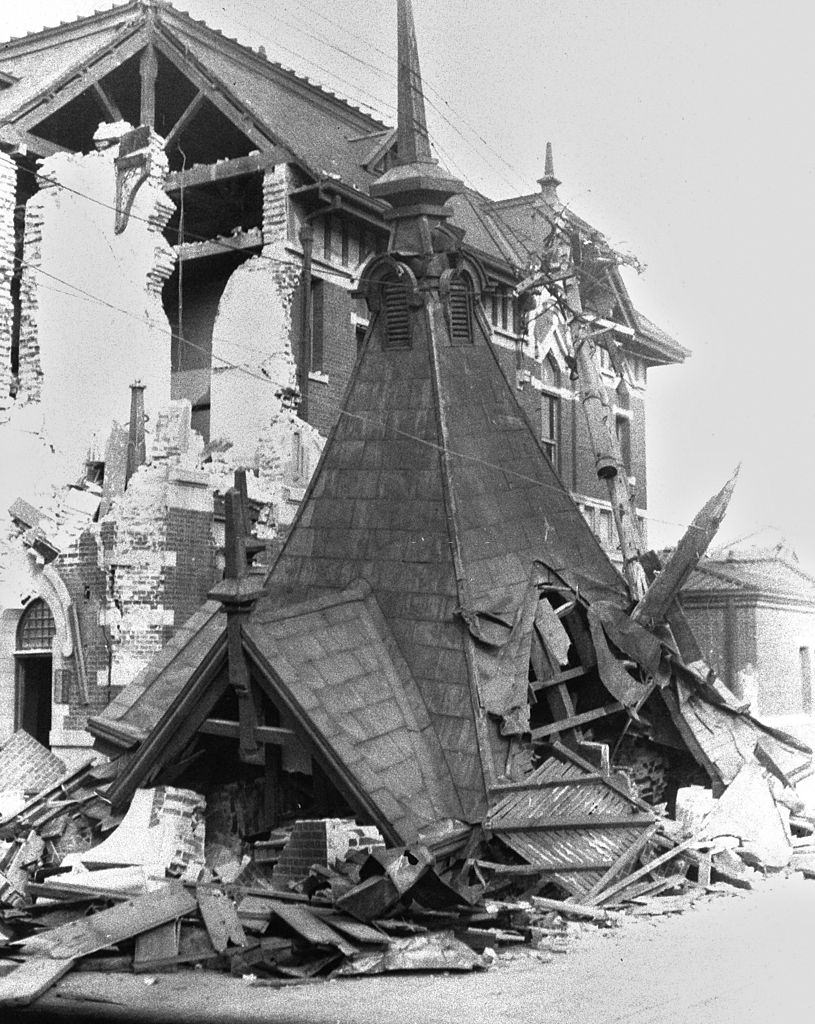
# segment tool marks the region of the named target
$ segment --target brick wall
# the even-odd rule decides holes
[[[11,380],[11,359],[13,312],[11,285],[14,268],[15,242],[14,211],[16,196],[16,167],[13,160],[6,153],[0,153],[0,418],[5,413],[11,402],[9,391]]]
[[[19,371],[20,397],[33,402],[40,401],[42,387],[42,370],[40,360],[39,333],[39,278],[37,268],[42,264],[42,246],[44,217],[41,197],[55,191],[58,186],[43,178],[41,189],[34,201],[30,201],[26,209],[23,246],[23,265],[20,284],[20,298],[21,308],[19,338]]]

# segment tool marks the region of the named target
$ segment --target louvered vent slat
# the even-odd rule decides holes
[[[460,284],[455,284],[451,287],[449,299],[451,339],[455,343],[462,343],[467,344],[472,343],[472,328],[470,296],[465,286]]]
[[[397,283],[385,283],[383,287],[383,294],[386,324],[386,332],[385,347],[392,348],[409,347],[411,338],[407,290],[403,284]]]

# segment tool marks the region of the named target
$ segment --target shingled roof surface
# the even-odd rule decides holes
[[[422,693],[465,809],[484,809],[485,781],[491,775],[484,735],[478,736],[479,698],[468,648],[473,641],[456,608],[479,609],[521,604],[537,559],[590,599],[627,600],[627,590],[546,457],[497,360],[482,313],[473,317],[474,343],[452,346],[440,301],[431,297],[413,317],[412,346],[386,350],[382,315],[375,319],[352,377],[339,419],[267,585],[271,603],[313,597],[364,579],[370,584],[396,641]]]
[[[448,818],[459,818],[463,813],[425,704],[369,588],[355,587],[326,599],[284,609],[275,608],[269,599],[259,602],[245,631],[250,653],[272,682],[289,712],[336,769],[348,776],[346,785],[372,803],[374,820],[388,822],[401,842],[414,841],[423,827]]]

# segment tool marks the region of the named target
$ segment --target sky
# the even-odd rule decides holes
[[[815,435],[815,340],[808,318],[815,274],[815,145],[811,43],[814,18],[804,0],[577,0],[413,0],[431,135],[442,163],[493,199],[536,190],[547,139],[553,142],[561,198],[618,246],[636,254],[648,270],[627,280],[636,305],[694,354],[684,365],[652,370],[647,405],[650,544],[674,543],[700,507],[741,462],[741,476],[719,539],[725,543],[771,528],[785,537],[808,567],[815,568],[815,477],[812,470]],[[395,0],[180,0],[174,5],[275,59],[393,122],[395,117]],[[0,37],[7,38],[93,12],[95,0],[27,0],[0,13]]]

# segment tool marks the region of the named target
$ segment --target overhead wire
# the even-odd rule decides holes
[[[558,486],[547,484],[536,478],[469,453],[457,451],[448,446],[411,433],[381,419],[345,409],[341,401],[325,396],[324,401],[339,414],[382,429],[435,450],[446,456],[475,463],[517,479],[563,495],[569,493],[564,485]],[[149,326],[167,330],[167,326],[151,317],[138,314],[119,306],[35,265],[24,260],[18,260],[20,265],[62,285],[84,299],[121,313],[134,320],[144,322]],[[290,386],[290,382],[277,380],[264,372],[258,373],[243,364],[233,362],[185,337],[184,344],[205,354],[221,363],[224,368],[233,369],[270,386],[282,389]],[[686,529],[695,528],[693,524],[689,524],[661,519],[646,514],[643,518],[663,525],[676,526]],[[235,342],[220,335],[213,335],[213,341],[217,340],[239,347]],[[567,514],[568,510],[561,510],[561,514]]]

